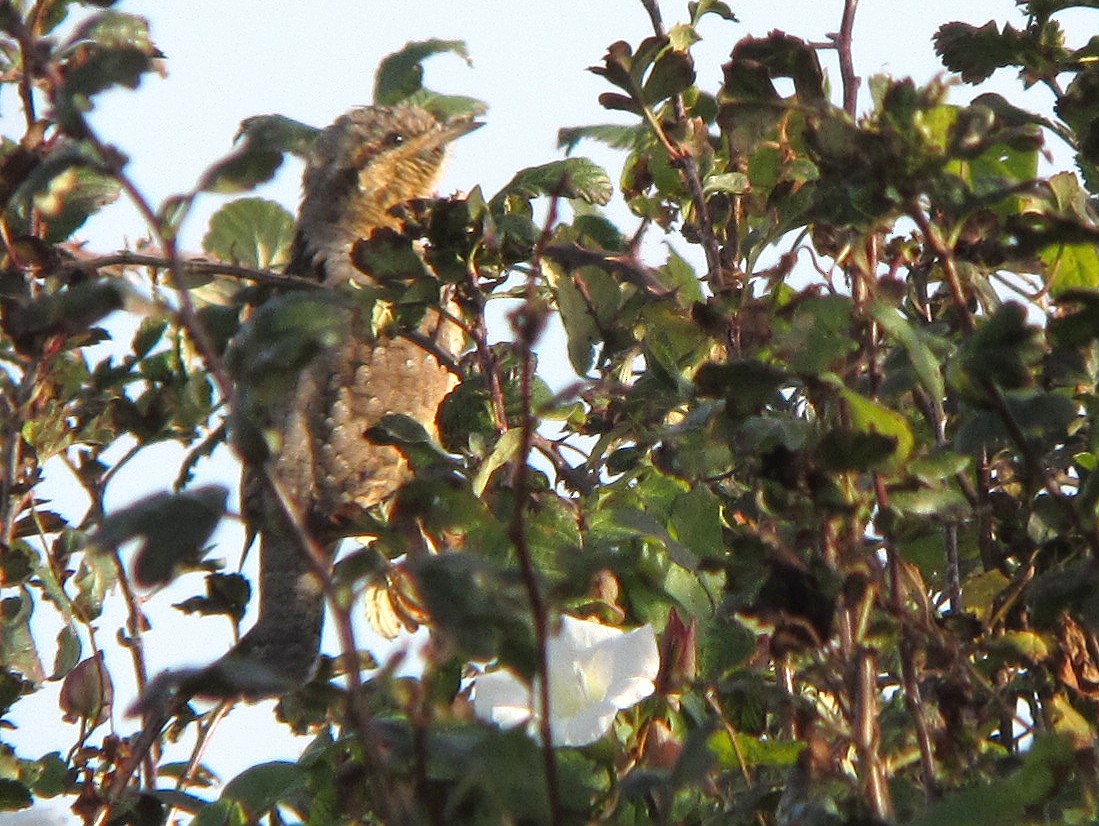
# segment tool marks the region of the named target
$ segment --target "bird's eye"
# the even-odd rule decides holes
[[[384,139],[384,144],[388,147],[395,147],[401,145],[404,141],[404,136],[399,132],[389,132]]]

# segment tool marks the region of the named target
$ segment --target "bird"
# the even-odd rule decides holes
[[[372,442],[365,434],[388,414],[406,414],[435,436],[437,409],[458,381],[446,361],[462,351],[463,331],[444,308],[429,308],[412,336],[385,330],[377,332],[348,303],[300,290],[262,303],[243,330],[236,350],[235,395],[229,426],[244,462],[241,487],[242,513],[259,540],[259,608],[256,623],[219,662],[239,664],[262,673],[251,694],[279,694],[273,687],[297,686],[309,679],[318,657],[324,614],[322,589],[299,531],[286,516],[290,507],[330,564],[349,516],[365,509],[386,505],[411,473],[397,448]],[[470,117],[439,118],[415,104],[360,106],[339,117],[320,133],[311,147],[302,180],[302,198],[286,274],[314,278],[331,288],[371,288],[377,281],[354,264],[355,244],[380,232],[402,230],[401,207],[433,195],[451,142],[481,125]],[[323,335],[290,355],[264,359],[262,354],[278,331],[278,314],[296,302],[322,319]],[[272,384],[268,370],[284,374]]]

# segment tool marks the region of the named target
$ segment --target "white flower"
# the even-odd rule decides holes
[[[581,746],[594,742],[608,731],[618,711],[631,707],[652,693],[659,666],[659,653],[654,632],[650,624],[627,632],[595,622],[563,616],[559,633],[547,641],[550,700],[550,720],[553,746]],[[541,714],[539,681],[530,686],[508,669],[502,669],[478,675],[474,684],[474,710],[480,718],[508,728],[528,723],[532,731],[537,731]]]

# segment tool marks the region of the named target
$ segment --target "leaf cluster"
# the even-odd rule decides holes
[[[126,161],[84,119],[103,89],[133,86],[160,58],[142,19],[111,10],[86,11],[67,38],[51,35],[74,2],[0,5],[0,54],[24,91],[25,133],[0,147],[0,345],[1,713],[52,679],[63,682],[59,712],[81,722],[76,745],[30,760],[6,744],[0,752],[0,806],[69,793],[80,816],[148,824],[185,811],[197,822],[678,823],[1087,822],[1094,819],[1099,481],[1099,233],[1096,210],[1093,44],[1071,49],[1056,14],[1080,3],[1020,2],[1026,25],[945,23],[934,41],[947,69],[976,84],[1006,66],[1055,91],[1054,111],[1034,114],[991,92],[956,106],[945,83],[873,77],[865,113],[834,104],[817,45],[779,32],[736,42],[714,88],[700,86],[692,52],[703,25],[736,22],[726,3],[689,3],[687,22],[666,28],[647,1],[655,33],[636,44],[615,41],[593,71],[609,85],[599,102],[629,122],[562,129],[568,157],[516,172],[502,189],[404,205],[399,226],[357,243],[352,261],[374,277],[366,289],[330,289],[277,272],[290,257],[294,220],[282,206],[248,196],[228,203],[211,218],[200,262],[175,250],[177,228],[202,193],[245,192],[273,175],[287,152],[307,156],[316,129],[275,115],[246,120],[230,153],[210,165],[191,190],[150,206],[126,177]],[[278,703],[279,719],[314,738],[297,762],[260,763],[211,793],[198,766],[163,765],[139,787],[124,780],[138,737],[103,733],[114,691],[96,621],[116,584],[130,608],[124,636],[140,676],[143,617],[132,590],[202,571],[204,590],[178,603],[198,623],[241,622],[250,585],[209,558],[212,531],[226,512],[227,488],[191,486],[191,471],[225,442],[225,411],[232,410],[237,453],[255,466],[280,449],[269,423],[319,353],[350,336],[414,336],[427,312],[442,307],[462,328],[468,347],[450,365],[460,380],[431,425],[391,414],[362,437],[397,448],[412,471],[389,508],[345,514],[347,535],[372,537],[343,557],[323,586],[338,630],[360,609],[383,632],[430,626],[432,642],[412,676],[349,646]],[[554,621],[562,612],[628,628],[650,622],[660,635],[661,667],[651,698],[621,713],[605,737],[585,748],[553,750],[520,728],[506,732],[474,718],[471,676],[484,667],[508,667],[537,685]],[[426,89],[424,61],[439,55],[469,59],[463,43],[435,40],[409,44],[378,67],[375,102],[417,101],[442,116],[482,114],[482,103]],[[136,199],[163,254],[90,258],[68,243],[85,218],[121,191]],[[109,495],[134,455],[169,440],[187,453],[162,492],[117,509]],[[75,473],[91,504],[78,519],[51,510],[36,492],[54,460]],[[574,385],[553,393],[536,345],[551,318],[562,324]],[[245,694],[259,677],[245,667],[187,681],[218,696]],[[143,313],[124,355],[94,360],[90,347],[118,334],[104,319]],[[601,167],[572,153],[585,139],[609,143],[625,156],[617,187]],[[60,618],[51,671],[30,628],[38,611]],[[172,731],[208,736],[215,715],[179,702]],[[1078,169],[1039,172],[1048,138],[1068,140]],[[629,228],[603,209],[618,190],[637,223]],[[509,307],[503,340],[489,324],[496,303]],[[670,242],[660,257],[641,252],[647,232]],[[846,61],[852,50],[849,29],[831,42]]]

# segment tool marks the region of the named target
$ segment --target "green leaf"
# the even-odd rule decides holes
[[[887,473],[898,473],[904,471],[915,444],[915,438],[911,426],[903,415],[847,389],[842,389],[841,394],[847,406],[850,421],[855,430],[888,438],[892,441],[893,447],[887,459],[877,463],[878,469]]]
[[[372,280],[381,284],[393,286],[393,282],[402,282],[409,279],[420,279],[426,281],[427,273],[422,259],[414,247],[411,239],[387,227],[375,229],[369,238],[360,239],[352,248],[352,260],[357,269],[370,275]],[[410,295],[401,283],[399,300],[409,301]]]
[[[753,766],[767,766],[785,768],[792,766],[807,745],[802,741],[762,740],[738,732],[732,735],[727,731],[721,730],[711,734],[707,740],[707,744],[717,757],[722,766],[738,770],[742,765]],[[736,736],[736,747],[732,744],[731,736]]]
[[[699,564],[698,555],[684,544],[674,539],[653,514],[635,507],[615,507],[610,514],[613,524],[641,536],[649,537],[661,543],[667,551],[668,557],[680,567],[692,572],[697,570]]]
[[[248,118],[243,121],[234,140],[239,146],[233,152],[207,169],[201,177],[195,190],[209,192],[230,193],[248,190],[270,179],[281,164],[285,153],[305,157],[320,130],[279,115],[266,115]]]
[[[978,28],[970,24],[959,22],[952,22],[942,25],[934,36],[935,52],[939,54],[946,68],[961,75],[963,82],[976,84],[988,79],[996,69],[1022,62],[1023,35],[1011,26],[1005,24],[1003,30],[999,30],[993,20]]]
[[[946,393],[945,383],[940,365],[939,360],[920,336],[916,328],[896,309],[875,300],[870,307],[870,313],[888,335],[903,347],[921,384],[935,406],[940,408]]]
[[[693,62],[689,53],[672,48],[668,48],[657,58],[644,84],[642,91],[644,100],[650,105],[656,104],[684,91],[693,84],[695,77]]]
[[[45,187],[34,193],[33,202],[45,225],[44,240],[55,243],[67,240],[93,214],[104,206],[117,200],[121,187],[114,178],[94,169],[79,165],[79,158],[59,159],[61,163],[45,163],[35,171],[43,176],[53,173]],[[32,184],[35,176],[28,180],[28,185]]]
[[[15,595],[0,599],[0,661],[6,669],[19,673],[26,679],[35,683],[41,682],[46,675],[40,661],[30,623],[34,608],[34,603],[30,596],[29,592],[20,590]]]
[[[279,804],[288,804],[295,808],[300,806],[306,790],[305,774],[295,762],[273,761],[251,767],[242,772],[226,784],[221,796],[222,800],[231,800],[241,805],[253,822]]]
[[[57,634],[57,650],[53,667],[52,679],[59,679],[71,671],[79,661],[82,647],[80,639],[73,626],[65,625]]]
[[[750,182],[747,175],[741,172],[710,175],[703,182],[703,192],[708,195],[718,192],[733,194],[743,194],[750,190]]]
[[[423,88],[423,61],[432,56],[443,53],[452,53],[462,58],[468,65],[472,65],[464,40],[451,40],[430,39],[424,41],[410,42],[402,49],[385,57],[376,69],[373,99],[374,103],[380,105],[391,105],[403,102]]]
[[[691,0],[688,4],[688,9],[691,25],[697,25],[705,14],[714,14],[729,22],[739,22],[727,3],[720,0]]]
[[[278,203],[260,198],[242,198],[225,205],[211,217],[208,230],[202,241],[203,250],[222,261],[258,269],[281,269],[288,260],[295,229],[295,218]]]
[[[947,369],[947,379],[954,388],[978,400],[987,396],[986,382],[1007,390],[1029,386],[1033,381],[1030,368],[1042,355],[1041,333],[1036,327],[1028,323],[1025,308],[1016,302],[1007,302],[999,307],[993,315],[982,321],[974,334],[968,337]]]
[[[712,491],[702,486],[697,486],[675,498],[671,508],[669,526],[673,536],[696,555],[703,558],[717,558],[723,553],[724,545],[721,529],[720,501]]]
[[[808,298],[798,305],[788,329],[776,336],[776,343],[791,369],[797,372],[812,375],[817,375],[827,370],[838,360],[857,349],[858,345],[851,336],[853,305],[848,297],[837,295]]]
[[[527,168],[517,173],[491,200],[490,205],[494,211],[499,211],[507,197],[517,197],[527,200],[542,195],[580,199],[589,203],[606,204],[610,199],[613,189],[610,179],[602,168],[589,159],[581,157],[572,157],[538,166]]]
[[[19,781],[8,778],[0,778],[0,811],[11,811],[29,808],[33,803],[33,797],[29,788]]]
[[[919,516],[930,516],[944,519],[967,516],[972,512],[968,501],[961,492],[951,487],[920,487],[913,490],[897,490],[890,493],[890,505],[900,513]]]
[[[967,787],[949,794],[940,801],[929,806],[910,822],[910,826],[939,826],[944,823],[953,826],[996,826],[1000,824],[1025,822],[1025,812],[1056,792],[1061,781],[1072,770],[1073,752],[1072,742],[1068,737],[1047,734],[1037,736],[1033,745],[1022,757],[1022,766],[1009,776],[986,784]]]
[[[573,369],[580,376],[586,375],[593,365],[595,346],[603,341],[605,331],[614,329],[622,301],[620,287],[606,271],[594,266],[580,268],[572,273],[565,272],[554,262],[547,260],[542,265],[552,289],[567,337],[568,356]]]
[[[1051,295],[1056,298],[1073,289],[1099,289],[1099,253],[1093,244],[1062,244],[1048,247],[1040,253],[1040,258],[1045,268],[1044,278]]]
[[[114,512],[104,519],[90,541],[97,550],[115,550],[131,539],[141,539],[134,566],[136,581],[143,586],[161,585],[170,582],[179,566],[195,566],[206,552],[205,545],[224,513],[228,490],[222,486],[212,485],[177,494],[154,494],[128,507]]]
[[[644,127],[632,125],[614,124],[599,124],[580,127],[573,127],[563,128],[558,131],[558,148],[564,148],[567,154],[571,154],[581,140],[592,139],[616,149],[636,149],[647,133]]]
[[[92,108],[91,97],[116,85],[136,88],[143,74],[154,68],[154,59],[162,56],[148,38],[148,21],[141,17],[108,10],[92,16],[82,23],[58,51],[64,57],[63,80],[59,92],[55,111],[59,122],[71,134],[81,134],[81,115]]]
[[[74,336],[84,333],[110,313],[122,307],[124,300],[124,287],[118,280],[103,279],[78,282],[56,293],[48,294],[22,305],[12,305],[3,322],[5,331],[12,337],[20,350],[33,350],[42,345],[46,337],[55,335]]]
[[[238,335],[227,357],[228,366],[239,386],[234,421],[234,437],[247,455],[263,455],[266,442],[262,432],[270,417],[270,410],[293,391],[301,371],[320,350],[344,340],[350,333],[350,317],[347,309],[333,293],[295,292],[264,303]]]
[[[492,452],[479,468],[477,474],[472,483],[473,493],[478,496],[482,495],[493,473],[512,459],[521,443],[522,432],[521,428],[512,428],[504,432],[497,442]]]

